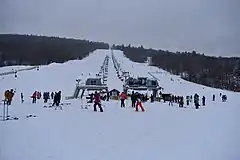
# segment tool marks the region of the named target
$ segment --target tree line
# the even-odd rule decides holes
[[[130,45],[126,46],[122,45],[113,45],[112,48],[117,49],[123,51],[126,56],[133,61],[140,63],[145,63],[148,57],[152,57],[152,66],[155,66],[171,72],[172,74],[179,75],[184,79],[193,82],[216,88],[218,88],[240,92],[240,58],[234,57],[230,58],[220,57],[206,56],[195,51],[189,52],[175,52],[177,53],[162,50],[146,49],[142,46],[138,47],[134,47]]]
[[[130,59],[135,62],[144,63],[148,57],[152,57],[152,65],[168,71],[176,75],[180,75],[183,79],[208,86],[240,92],[240,58],[233,57],[231,58],[218,57],[206,56],[195,51],[189,52],[173,52],[162,50],[147,49],[142,46],[136,47],[129,45],[126,46],[122,45],[113,45],[111,48],[121,50]],[[48,64],[54,62],[64,62],[73,59],[81,59],[88,56],[92,52],[97,49],[109,49],[109,44],[102,42],[95,42],[87,40],[81,40],[65,38],[28,35],[0,34],[0,66],[13,65],[31,65]]]
[[[52,62],[64,62],[68,60],[75,59],[81,59],[87,56],[91,52],[97,49],[108,49],[109,47],[108,43],[98,42],[94,42],[86,40],[80,40],[63,38],[55,37],[37,36],[33,35],[18,35],[4,34],[0,34],[0,66],[8,65],[25,64],[31,65],[42,64],[48,64]]]

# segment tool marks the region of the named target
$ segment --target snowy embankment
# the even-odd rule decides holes
[[[118,101],[103,102],[104,108],[104,113],[99,112],[95,113],[91,107],[87,110],[80,109],[80,100],[70,100],[71,106],[64,106],[62,110],[54,110],[54,108],[43,108],[43,104],[42,100],[37,102],[37,104],[31,104],[30,96],[34,90],[47,91],[63,90],[63,97],[71,95],[74,91],[76,78],[86,77],[90,74],[95,75],[99,70],[104,58],[108,54],[111,58],[111,51],[105,50],[100,50],[92,54],[88,57],[80,61],[72,61],[62,64],[54,64],[47,66],[41,66],[39,72],[35,70],[19,73],[18,78],[14,80],[14,76],[8,76],[4,79],[0,81],[0,91],[3,93],[5,89],[12,88],[16,88],[16,95],[12,104],[9,108],[10,115],[19,117],[18,121],[0,121],[0,159],[3,160],[67,160],[71,159],[98,160],[150,160],[154,159],[175,160],[236,160],[240,159],[239,149],[240,145],[238,136],[240,131],[238,121],[240,120],[238,116],[240,112],[239,94],[230,92],[222,91],[184,81],[175,76],[169,75],[166,71],[162,74],[154,73],[160,79],[159,83],[163,86],[164,91],[184,95],[194,94],[197,91],[201,96],[206,95],[207,100],[206,107],[202,107],[198,110],[195,110],[192,103],[188,108],[179,108],[175,105],[170,107],[166,104],[157,102],[152,104],[148,102],[143,104],[147,112],[136,112],[130,107],[130,101],[127,101],[127,108],[120,108]],[[161,71],[160,69],[132,62],[123,56],[122,52],[118,51],[114,51],[115,56],[121,64],[123,68],[135,75],[144,76],[149,76],[148,72],[157,72]],[[122,82],[116,78],[116,74],[111,59],[109,62],[108,83],[109,89],[117,88],[121,89]],[[218,97],[215,102],[211,102],[211,95],[215,92],[217,97],[220,92],[228,95],[228,102],[222,103]],[[25,93],[25,102],[20,105],[20,92]],[[29,119],[25,117],[30,114],[37,116]],[[2,113],[2,106],[0,106],[0,116]]]

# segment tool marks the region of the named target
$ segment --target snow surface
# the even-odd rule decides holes
[[[105,56],[108,55],[111,57],[111,50],[97,50],[84,59],[71,61],[61,64],[53,64],[46,66],[41,66],[39,71],[33,70],[18,73],[17,80],[14,75],[2,76],[0,82],[0,92],[3,94],[6,89],[15,88],[16,92],[13,103],[9,108],[9,112],[11,116],[17,116],[20,120],[0,121],[0,160],[67,160],[71,159],[98,160],[157,160],[161,159],[168,160],[240,160],[240,142],[239,138],[240,128],[239,124],[240,102],[240,94],[208,87],[185,81],[180,78],[160,69],[142,64],[132,62],[125,57],[121,51],[114,50],[114,54],[123,69],[129,71],[132,75],[139,76],[146,76],[151,77],[148,72],[151,72],[155,77],[159,79],[159,84],[164,88],[163,92],[186,96],[192,94],[197,93],[201,96],[206,95],[206,107],[202,107],[198,110],[194,109],[193,104],[186,108],[179,108],[175,105],[170,107],[166,104],[157,102],[152,104],[148,102],[143,104],[147,112],[136,112],[130,107],[130,101],[127,101],[127,108],[120,108],[118,101],[101,102],[104,104],[104,113],[99,112],[95,113],[91,107],[87,110],[80,109],[80,100],[65,100],[64,97],[73,95],[77,77],[84,81],[89,75],[94,76],[99,71]],[[61,90],[63,95],[63,102],[70,102],[71,106],[64,106],[62,110],[55,110],[52,108],[43,108],[43,102],[38,100],[36,104],[31,104],[30,96],[36,90],[43,91],[56,91]],[[109,70],[107,83],[110,89],[115,88],[122,91],[122,82],[117,78],[112,59],[109,60]],[[220,93],[228,95],[228,101],[225,103],[220,102]],[[26,100],[22,105],[20,102],[20,94],[22,91]],[[212,94],[216,94],[216,102],[211,102]],[[26,118],[28,114],[36,115],[36,117]],[[2,105],[0,105],[0,117],[2,114]]]

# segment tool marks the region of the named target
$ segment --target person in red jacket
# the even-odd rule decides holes
[[[123,92],[122,92],[119,97],[121,102],[121,107],[125,107],[125,99],[127,99],[127,97],[125,93]]]
[[[103,112],[103,107],[102,109],[101,103],[100,92],[99,94],[96,90],[95,92],[94,97],[94,111],[98,111],[97,110],[96,106],[98,106],[100,110],[100,112]]]

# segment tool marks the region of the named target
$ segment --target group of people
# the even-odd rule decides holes
[[[100,93],[96,91],[95,92],[95,93],[90,95],[89,102],[89,103],[93,102],[94,111],[97,111],[97,105],[99,108],[101,113],[102,111],[103,113],[103,110],[101,102],[102,97]],[[131,95],[132,107],[137,109],[135,110],[138,111],[138,108],[139,106],[144,113],[145,110],[142,104],[141,97],[142,99],[141,94],[135,93],[133,91]],[[127,94],[126,94],[123,92],[122,91],[119,95],[120,103],[121,108],[125,108],[126,104],[125,106],[125,101],[127,98]]]
[[[133,90],[131,96],[130,94],[131,100],[131,104],[132,108],[136,108],[136,111],[138,111],[138,108],[139,106],[144,113],[145,110],[142,104],[142,100],[144,103],[146,100],[146,96],[148,100],[148,97],[146,95],[138,93],[135,93]],[[125,107],[125,101],[127,98],[127,96],[123,91],[119,96],[121,103],[121,107]]]

